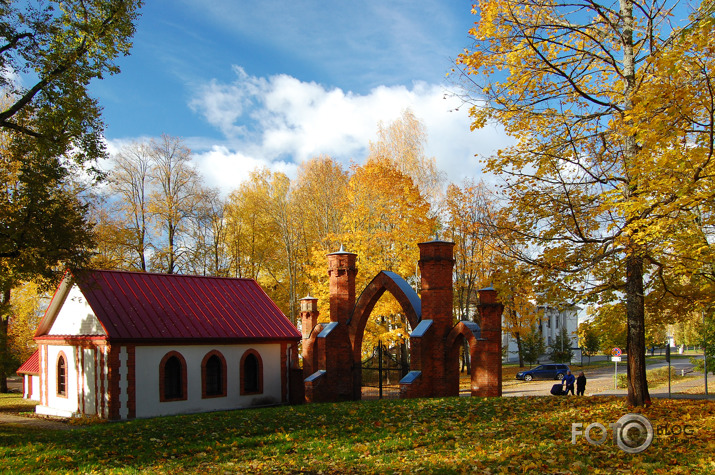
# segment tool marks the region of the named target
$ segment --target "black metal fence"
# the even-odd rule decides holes
[[[374,398],[388,398],[399,397],[399,382],[409,371],[409,366],[401,363],[395,354],[382,344],[379,344],[373,351],[372,355],[363,361],[361,365],[362,371],[362,387],[363,399]]]

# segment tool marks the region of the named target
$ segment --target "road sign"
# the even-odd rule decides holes
[[[618,362],[620,362],[622,353],[621,349],[617,347],[614,347],[611,351],[612,356],[612,360],[614,363],[614,390],[617,389],[617,374]]]

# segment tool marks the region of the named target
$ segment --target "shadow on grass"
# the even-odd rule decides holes
[[[609,473],[628,467],[648,473],[667,469],[675,464],[687,473],[708,473],[708,441],[715,439],[715,404],[701,401],[671,401],[655,404],[643,412],[654,424],[687,422],[692,425],[697,413],[696,437],[658,437],[647,451],[637,457],[622,452],[610,442],[592,446],[580,439],[577,446],[571,445],[571,422],[598,422],[607,426],[629,412],[620,398],[578,398],[526,397],[522,398],[455,398],[369,401],[279,407],[159,418],[81,427],[70,432],[30,430],[0,426],[0,458],[7,473],[40,472],[185,473],[263,472],[388,473],[485,471],[514,473],[528,466],[533,473],[552,472],[556,466],[573,473],[591,473],[594,467]]]

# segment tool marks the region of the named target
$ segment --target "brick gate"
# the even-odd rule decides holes
[[[471,363],[471,396],[502,396],[501,367],[501,317],[503,306],[498,302],[493,288],[481,289],[479,310],[482,326],[472,322],[453,323],[453,286],[452,279],[454,243],[435,240],[420,244],[421,299],[402,277],[392,272],[382,271],[366,286],[356,303],[355,295],[356,254],[342,250],[328,255],[330,287],[330,323],[318,323],[317,299],[308,296],[300,301],[303,335],[303,368],[306,402],[319,402],[349,400],[359,400],[361,396],[361,353],[364,330],[374,306],[386,291],[391,293],[400,304],[411,328],[410,343],[411,371],[400,382],[400,395],[405,398],[459,396],[459,352],[465,339],[469,344]]]

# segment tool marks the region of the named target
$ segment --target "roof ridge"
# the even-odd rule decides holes
[[[241,277],[219,276],[210,275],[190,274],[182,274],[174,273],[170,274],[166,273],[149,271],[136,271],[120,269],[104,269],[82,268],[77,268],[75,269],[71,269],[71,273],[92,272],[109,273],[113,273],[156,276],[168,277],[197,278],[215,279],[238,280],[256,281],[257,280],[249,277]]]
[[[167,274],[91,269],[77,270],[76,283],[94,314],[105,330],[108,339],[237,338],[300,338],[300,334],[295,326],[254,279],[176,274]]]

